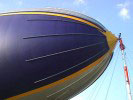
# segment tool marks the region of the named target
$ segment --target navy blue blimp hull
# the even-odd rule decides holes
[[[63,79],[79,71],[92,63],[97,60],[110,50],[106,38],[106,36],[101,32],[106,31],[94,23],[87,21],[95,25],[100,29],[94,27],[90,24],[84,23],[82,20],[88,21],[87,20],[80,18],[74,20],[75,16],[71,16],[72,18],[66,16],[70,16],[62,14],[57,15],[47,14],[40,12],[33,13],[29,12],[19,12],[3,14],[0,15],[0,81],[0,99],[6,99],[12,97],[43,87],[47,86],[53,83]]]

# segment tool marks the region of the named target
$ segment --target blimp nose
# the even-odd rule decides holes
[[[108,44],[108,45],[111,51],[113,51],[115,47],[118,40],[118,38],[113,34],[111,33],[113,32],[108,31],[107,30],[105,34]]]

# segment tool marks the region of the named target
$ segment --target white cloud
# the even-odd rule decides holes
[[[82,95],[78,95],[76,96],[69,100],[85,100],[85,99]]]
[[[122,8],[119,13],[119,15],[123,17],[123,19],[130,19],[129,10],[126,8]]]
[[[126,3],[121,3],[117,4],[118,7],[123,8],[124,6],[124,8],[128,7],[130,3],[128,2],[124,2]]]
[[[85,0],[75,0],[74,3],[77,4],[84,4],[85,2]]]
[[[128,2],[126,2],[124,3],[117,4],[117,7],[121,10],[119,12],[119,16],[123,18],[125,20],[132,18],[130,16],[129,9],[130,3]]]
[[[23,5],[23,1],[20,0],[16,3],[20,6]]]

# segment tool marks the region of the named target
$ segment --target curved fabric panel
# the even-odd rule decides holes
[[[64,78],[84,68],[88,65],[92,63],[105,54],[109,49],[106,38],[100,31],[93,27],[78,21],[67,18],[64,18],[59,16],[37,15],[14,15],[10,16],[0,16],[0,41],[1,39],[0,46],[1,46],[0,50],[1,58],[0,62],[2,67],[0,67],[0,79],[4,80],[0,84],[1,91],[0,95],[1,99],[7,98],[13,96],[47,85]]]

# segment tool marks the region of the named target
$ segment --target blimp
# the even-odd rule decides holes
[[[93,84],[102,74],[106,69],[110,62],[112,58],[114,49],[117,42],[118,38],[108,30],[98,21],[90,17],[83,14],[77,12],[64,9],[56,8],[45,8],[43,9],[29,9],[17,11],[5,12],[0,14],[0,100],[67,100],[75,96]]]

